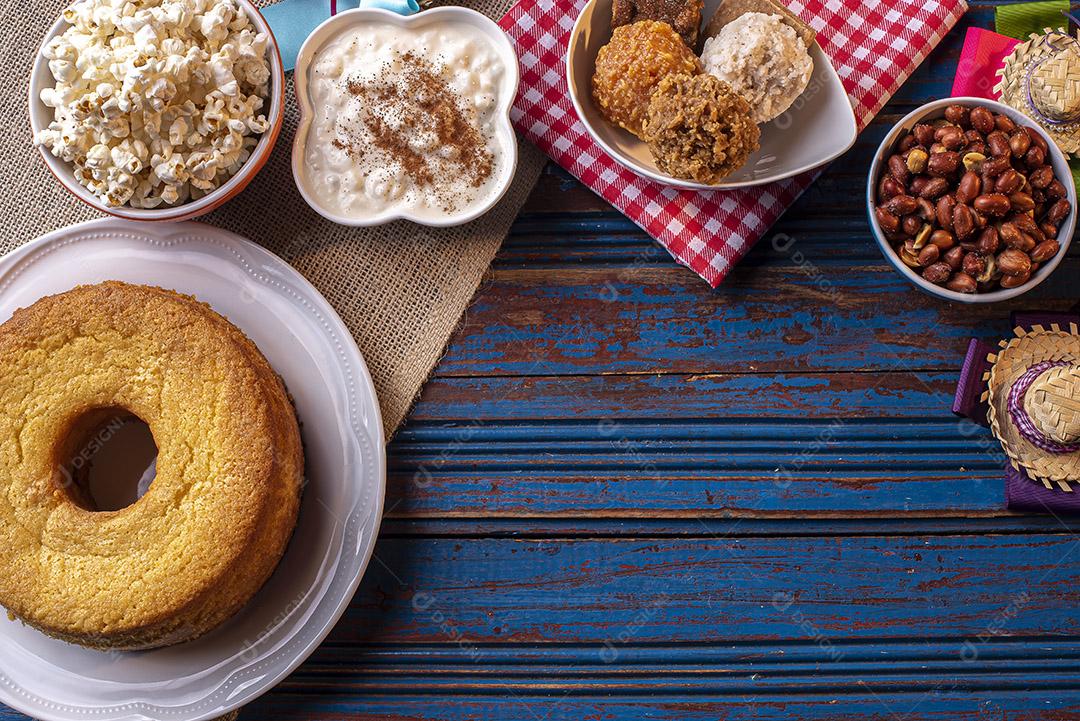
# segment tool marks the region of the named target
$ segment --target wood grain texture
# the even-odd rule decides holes
[[[917,292],[885,264],[869,233],[862,199],[869,158],[892,122],[920,103],[948,95],[965,28],[991,25],[993,3],[979,2],[845,155],[806,193],[718,290],[711,290],[624,218],[558,168],[548,167],[407,425],[389,447],[387,517],[372,565],[347,613],[324,645],[297,672],[240,717],[247,720],[538,721],[768,721],[783,719],[910,721],[1080,719],[1080,623],[1076,615],[1080,520],[1010,514],[1003,507],[1000,451],[986,430],[955,419],[947,409],[968,336],[1002,336],[1012,308],[1068,309],[1080,296],[1080,246],[1045,286],[1021,301],[977,309],[937,302]],[[0,721],[26,718],[0,708]]]

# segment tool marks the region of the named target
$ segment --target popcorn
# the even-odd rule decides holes
[[[35,135],[35,143],[48,149],[54,156],[72,164],[75,178],[108,205],[147,208],[178,204],[212,191],[238,172],[271,122],[261,111],[269,94],[270,68],[266,55],[268,37],[257,30],[235,0],[75,0],[62,14],[72,26],[41,49],[55,82],[40,93],[41,103],[53,109],[53,122]]]

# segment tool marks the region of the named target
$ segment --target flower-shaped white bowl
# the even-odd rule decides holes
[[[121,218],[146,221],[175,221],[191,219],[212,211],[242,191],[266,163],[278,138],[284,118],[284,70],[279,50],[269,25],[250,0],[236,0],[251,20],[258,32],[266,33],[268,37],[267,57],[271,68],[269,107],[263,106],[271,126],[263,133],[248,159],[237,173],[219,187],[198,199],[173,206],[144,209],[127,206],[110,206],[76,181],[71,164],[56,157],[42,146],[39,150],[50,172],[76,197],[97,210]],[[30,124],[34,134],[48,126],[53,119],[53,110],[40,101],[40,92],[54,83],[47,60],[39,51],[35,58],[29,84],[29,108]],[[71,26],[61,17],[53,24],[43,41],[42,48],[52,39],[67,30]]]
[[[887,261],[902,275],[924,292],[943,299],[965,303],[991,303],[1010,299],[1028,292],[1044,281],[1064,259],[1071,243],[1077,220],[1077,194],[1068,162],[1061,151],[1030,118],[1002,103],[975,97],[954,97],[931,102],[919,107],[900,120],[886,136],[877,150],[869,172],[866,195],[869,222],[880,249]],[[1027,283],[1016,288],[969,294],[961,293],[930,283],[901,261],[884,235],[874,213],[878,182],[895,145],[900,137],[918,123],[943,117],[946,106],[958,104],[970,107],[980,105],[1012,119],[1016,124],[1032,127],[1040,131],[1046,139],[1050,150],[1049,159],[1056,177],[1065,185],[1072,210],[1060,227],[1057,239],[1060,245],[1058,254],[1042,266]]]
[[[589,135],[617,162],[637,174],[666,185],[697,190],[718,190],[762,185],[790,177],[832,161],[848,150],[855,143],[857,127],[850,101],[839,77],[827,57],[816,42],[808,49],[815,65],[813,74],[805,91],[784,114],[761,127],[760,149],[752,155],[744,166],[718,184],[709,185],[669,176],[658,169],[645,143],[627,131],[606,120],[592,101],[591,88],[597,53],[611,39],[611,18],[612,0],[591,0],[583,9],[572,29],[566,62],[566,73],[570,97],[578,116]],[[712,17],[722,0],[705,0],[703,17]]]
[[[429,226],[444,227],[460,225],[475,219],[491,209],[502,197],[511,184],[517,165],[517,143],[510,117],[510,109],[516,96],[519,80],[519,68],[516,52],[499,26],[481,13],[462,7],[451,6],[426,10],[412,16],[402,16],[386,10],[373,8],[352,9],[333,16],[318,26],[308,37],[299,51],[294,74],[294,83],[301,117],[292,148],[292,167],[295,183],[307,203],[317,212],[331,221],[345,226],[368,227],[402,219]],[[450,22],[467,24],[479,30],[497,52],[506,70],[501,81],[496,116],[500,121],[497,126],[495,139],[503,161],[497,165],[497,176],[492,193],[483,203],[467,207],[460,212],[434,217],[390,209],[382,213],[359,217],[343,216],[326,207],[311,189],[304,160],[311,126],[315,113],[309,92],[310,74],[314,62],[324,45],[349,28],[366,23],[386,23],[413,29]]]

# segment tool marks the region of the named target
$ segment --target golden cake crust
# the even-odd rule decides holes
[[[110,282],[44,298],[0,325],[0,602],[17,617],[51,635],[86,646],[122,649],[148,648],[189,640],[215,627],[243,606],[276,568],[296,521],[303,468],[299,429],[283,384],[251,341],[208,306],[168,290]],[[156,478],[147,493],[129,508],[106,512],[90,511],[64,469],[97,423],[118,408],[133,413],[148,423],[159,449]]]

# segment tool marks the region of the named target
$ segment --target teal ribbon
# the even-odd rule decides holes
[[[294,69],[299,51],[303,43],[315,28],[334,14],[359,7],[381,8],[403,15],[412,15],[420,10],[417,0],[335,0],[283,0],[260,10],[273,31],[286,71]]]

